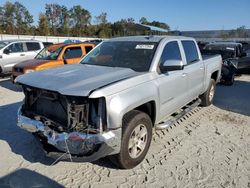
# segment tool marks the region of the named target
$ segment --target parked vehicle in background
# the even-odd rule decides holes
[[[151,141],[153,128],[162,129],[170,126],[169,121],[170,116],[178,111],[186,112],[185,105],[198,105],[201,99],[201,105],[208,106],[213,102],[216,84],[220,77],[222,60],[220,55],[202,57],[196,41],[192,38],[169,36],[136,36],[134,37],[124,37],[111,39],[103,42],[90,52],[79,64],[66,66],[33,73],[18,77],[16,82],[22,85],[25,96],[24,103],[18,112],[18,126],[36,135],[42,143],[49,156],[65,160],[70,159],[74,161],[93,161],[103,157],[112,155],[112,161],[122,168],[133,168],[143,160],[148,151]],[[61,156],[66,152],[70,155]]]
[[[243,51],[247,51],[250,50],[250,41],[235,41],[238,43],[242,44]]]
[[[11,72],[13,66],[25,60],[33,59],[44,46],[42,42],[37,41],[33,40],[4,40],[0,41],[0,74],[7,74]]]
[[[200,50],[203,50],[206,45],[210,43],[209,42],[199,41],[197,43]]]
[[[241,43],[229,42],[215,42],[213,43],[207,44],[201,51],[202,54],[208,54],[210,55],[215,54],[219,54],[222,56],[223,62],[222,73],[221,82],[228,85],[233,85],[236,73],[245,68],[250,68],[250,57],[248,57],[246,53],[243,49]]]
[[[61,43],[57,44],[54,44],[47,47],[40,51],[35,58],[27,61],[24,61],[14,66],[12,72],[12,80],[14,81],[17,76],[28,73],[56,67],[61,66],[67,64],[75,64],[79,62],[81,58],[94,48],[95,45],[91,43]]]
[[[232,63],[236,66],[237,70],[250,67],[250,56],[249,58],[243,48],[241,43],[231,42],[214,42],[216,43],[211,43],[205,46],[204,49],[205,50],[216,51],[221,51],[222,54],[223,52],[223,59],[230,59]]]
[[[250,49],[249,49],[247,50],[246,51],[247,57],[250,57]]]

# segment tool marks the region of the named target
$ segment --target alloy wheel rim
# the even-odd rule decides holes
[[[131,158],[137,158],[141,155],[144,150],[145,149],[148,137],[148,132],[146,126],[142,124],[138,124],[132,132],[130,136],[128,147],[129,154]]]

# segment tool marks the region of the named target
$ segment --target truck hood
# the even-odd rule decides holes
[[[13,66],[16,68],[27,69],[33,68],[37,66],[41,65],[49,61],[49,60],[33,59],[29,60],[27,60],[17,64],[18,65]]]
[[[122,80],[139,75],[140,73],[134,71],[130,69],[124,68],[120,68],[100,66],[88,65],[78,64],[73,65],[67,65],[60,67],[36,72],[23,75],[17,77],[16,82],[20,84],[26,85],[42,89],[54,91],[58,92],[64,95],[79,96],[87,96],[93,91],[97,89],[113,83]]]

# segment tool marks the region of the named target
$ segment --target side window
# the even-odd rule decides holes
[[[182,43],[186,57],[187,64],[190,64],[195,62],[199,60],[199,58],[196,46],[194,42],[195,41],[182,41]]]
[[[13,53],[24,52],[25,50],[24,51],[24,47],[23,43],[14,43],[12,44],[5,49],[8,49],[9,51],[9,53]]]
[[[27,50],[30,51],[35,51],[40,50],[40,44],[36,42],[26,42]]]
[[[94,48],[91,46],[86,46],[85,48],[86,54],[92,50]]]
[[[180,51],[177,41],[175,41],[171,42],[167,43],[167,44],[164,49],[160,60],[160,64],[162,64],[167,60],[182,60]]]
[[[66,49],[64,54],[64,58],[66,59],[75,58],[80,58],[82,56],[82,52],[81,47],[70,47]]]

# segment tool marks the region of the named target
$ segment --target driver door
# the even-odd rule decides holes
[[[4,49],[4,52],[2,56],[3,56],[3,60],[4,60],[2,64],[3,64],[3,71],[6,72],[11,72],[13,66],[25,60],[26,60],[26,47],[23,42],[18,42],[11,44]]]
[[[160,73],[160,74],[157,80],[158,85],[159,89],[160,107],[159,112],[160,110],[160,119],[164,118],[167,115],[169,115],[173,113],[178,109],[185,105],[187,101],[188,80],[188,76],[185,72],[185,68],[182,70],[169,71],[165,73]],[[179,46],[177,41],[172,41],[167,43],[162,53],[162,55],[160,60],[160,64],[165,62],[167,60],[178,60],[182,61],[182,58]]]
[[[76,46],[74,47],[70,47],[66,48],[63,55],[64,63],[65,64],[75,64],[79,62],[83,54],[81,46]]]

